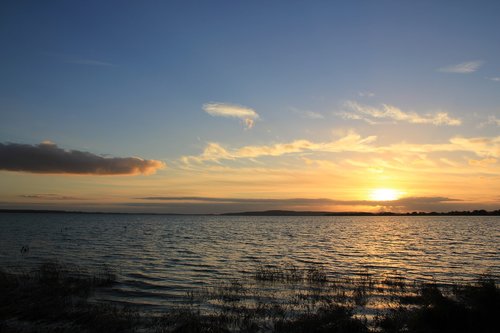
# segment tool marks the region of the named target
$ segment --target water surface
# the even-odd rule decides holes
[[[110,266],[117,272],[119,282],[109,294],[101,295],[102,299],[154,306],[185,300],[186,291],[197,287],[213,285],[228,279],[249,279],[260,265],[273,265],[292,264],[303,267],[316,263],[322,264],[330,276],[344,275],[366,270],[381,275],[398,272],[409,279],[433,279],[440,282],[470,281],[482,273],[500,275],[500,217],[460,217],[452,216],[399,217],[252,217],[230,216],[175,216],[88,214],[16,214],[0,213],[0,265],[11,269],[31,267],[46,260],[57,260],[63,263],[73,263],[86,268]],[[22,246],[29,246],[29,253],[21,253]]]

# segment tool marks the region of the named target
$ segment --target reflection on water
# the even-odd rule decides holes
[[[227,278],[245,278],[255,273],[261,264],[281,265],[286,262],[303,268],[313,263],[321,263],[329,276],[343,275],[366,270],[381,275],[398,272],[410,279],[434,279],[440,282],[474,279],[480,273],[500,274],[500,217],[275,217],[185,216],[98,215],[61,214],[0,214],[0,263],[5,267],[27,267],[46,260],[57,260],[89,267],[111,266],[117,271],[120,283],[115,286],[112,294],[100,296],[108,299],[154,305],[184,299],[187,290],[197,287],[214,285]],[[21,251],[24,245],[29,251]]]

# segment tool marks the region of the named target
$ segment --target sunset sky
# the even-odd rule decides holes
[[[440,211],[500,208],[500,1],[365,1],[1,1],[0,13],[0,208],[54,209],[125,212],[214,213],[276,209],[346,211]]]

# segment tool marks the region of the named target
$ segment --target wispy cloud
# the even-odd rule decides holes
[[[312,111],[306,110],[302,110],[295,108],[291,108],[292,111],[297,114],[304,118],[317,120],[318,119],[324,119],[324,116],[320,113]]]
[[[358,96],[361,97],[374,97],[375,95],[375,93],[367,91],[360,91],[359,93],[358,91]]]
[[[483,158],[485,159],[477,160],[471,159],[468,161],[469,165],[473,166],[486,167],[492,164],[496,164],[497,163],[497,159],[493,158]]]
[[[354,132],[350,132],[345,136],[335,141],[320,143],[315,143],[305,139],[292,141],[287,143],[278,143],[270,145],[250,146],[245,146],[238,149],[227,149],[216,143],[209,143],[200,156],[184,156],[181,160],[185,163],[195,162],[200,163],[207,161],[217,162],[221,160],[232,160],[244,158],[249,159],[265,156],[281,156],[281,155],[311,151],[337,152],[352,151],[366,151],[372,148],[367,145],[376,139],[375,135],[363,138],[358,134]]]
[[[484,62],[479,60],[475,60],[447,66],[439,68],[438,71],[442,72],[453,73],[465,74],[472,73],[476,71],[482,66]]]
[[[379,152],[394,152],[402,154],[407,153],[423,153],[423,154],[439,152],[469,152],[481,157],[491,157],[500,158],[500,136],[496,137],[472,137],[468,138],[464,137],[456,137],[452,138],[446,143],[424,144],[417,144],[403,143],[395,144],[383,147],[378,147],[375,149]]]
[[[380,107],[374,107],[361,104],[354,101],[348,101],[343,105],[348,111],[338,113],[336,114],[346,119],[362,120],[372,124],[377,124],[379,119],[387,119],[395,121],[400,121],[418,124],[430,124],[438,126],[442,125],[455,126],[461,125],[461,119],[450,117],[447,112],[438,112],[433,114],[429,113],[422,115],[415,112],[406,112],[395,106],[384,104]]]
[[[479,124],[478,127],[481,128],[488,125],[493,125],[500,126],[500,119],[493,115],[489,116],[488,116],[487,120]]]
[[[57,194],[49,193],[43,193],[41,194],[30,194],[20,195],[21,198],[31,199],[48,200],[54,200],[58,201],[59,200],[63,201],[70,200],[85,200],[82,198],[78,197],[61,195]]]
[[[500,82],[500,77],[487,77],[487,79],[492,80],[490,81]]]
[[[246,128],[251,129],[254,125],[255,120],[260,119],[257,112],[251,108],[239,105],[232,104],[226,103],[208,103],[203,105],[203,110],[212,116],[235,118],[241,119],[244,123]]]
[[[69,151],[59,148],[56,144],[46,141],[37,145],[33,145],[12,143],[0,143],[0,170],[28,172],[32,173],[53,174],[74,174],[97,175],[121,175],[154,174],[157,170],[166,167],[163,162],[155,160],[146,160],[135,157],[113,157],[109,158],[96,155],[91,153],[74,150]]]
[[[223,160],[252,159],[269,156],[274,157],[290,154],[316,152],[339,153],[344,152],[380,154],[393,153],[402,156],[410,154],[425,154],[441,152],[461,152],[470,153],[480,157],[485,157],[500,158],[500,136],[494,137],[473,137],[469,138],[461,137],[454,137],[443,143],[423,144],[400,143],[383,146],[378,146],[373,143],[376,141],[376,136],[361,137],[360,135],[354,132],[349,132],[348,134],[337,140],[329,142],[313,142],[305,139],[297,140],[285,143],[277,143],[270,145],[249,146],[233,149],[225,147],[218,143],[208,143],[204,150],[200,155],[194,156],[184,156],[180,159],[184,164],[210,162],[220,163]],[[422,160],[423,163],[428,161]]]

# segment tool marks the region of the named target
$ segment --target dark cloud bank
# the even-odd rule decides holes
[[[0,202],[0,208],[15,209],[48,209],[74,211],[131,213],[169,213],[192,214],[213,214],[276,210],[314,211],[331,212],[364,212],[368,206],[374,208],[379,212],[387,211],[398,213],[403,213],[416,211],[427,212],[470,211],[480,209],[491,211],[500,209],[497,203],[475,203],[444,197],[407,197],[392,201],[345,200],[299,198],[284,199],[234,198],[183,196],[157,196],[134,198],[143,201],[109,203],[96,201],[91,198],[77,198],[56,194],[26,194],[20,196],[28,201],[24,202]],[[346,210],[345,206],[353,206]]]
[[[135,157],[117,157],[107,158],[87,152],[72,150],[69,151],[59,148],[56,144],[43,142],[37,145],[33,145],[12,143],[0,143],[0,170],[28,172],[32,173],[55,174],[107,175],[121,175],[152,174],[157,170],[165,166],[163,162],[155,160],[146,160]]]
[[[228,198],[181,196],[152,196],[148,197],[135,198],[145,202],[124,203],[123,205],[149,211],[164,212],[191,213],[220,213],[250,211],[277,210],[318,211],[337,211],[336,207],[343,207],[347,206],[358,207],[360,212],[367,207],[374,207],[384,211],[404,212],[419,211],[435,211],[444,212],[459,209],[463,210],[472,209],[477,209],[477,205],[467,203],[457,199],[442,197],[408,197],[390,201],[352,200],[337,200],[325,198],[312,198],[269,199],[249,198]],[[356,210],[356,207],[348,211]]]
[[[62,200],[85,200],[84,198],[69,196],[55,194],[49,193],[45,193],[41,194],[28,194],[20,195],[21,198],[30,199],[51,200],[57,200],[55,201]]]

